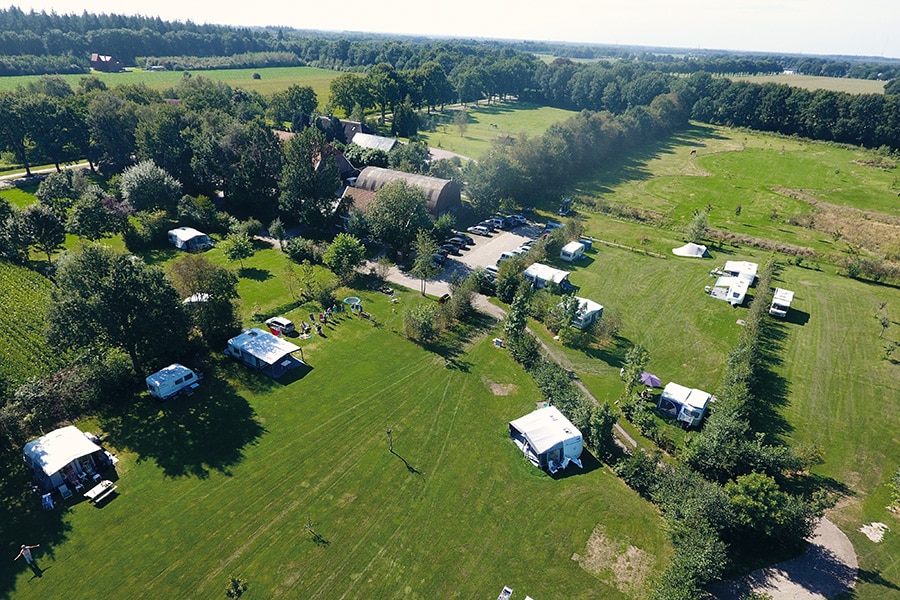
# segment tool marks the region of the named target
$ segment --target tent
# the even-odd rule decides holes
[[[183,390],[187,389],[189,393],[193,389],[197,387],[200,377],[192,370],[178,363],[175,363],[145,378],[145,381],[150,395],[163,400],[173,397]]]
[[[706,258],[710,256],[706,246],[697,244],[692,242],[680,247],[672,250],[672,253],[678,256],[685,257],[702,258]]]
[[[549,283],[555,283],[565,290],[573,288],[568,280],[570,272],[557,269],[541,263],[533,263],[524,271],[523,276],[526,279],[532,281],[536,288],[543,288]]]
[[[653,388],[661,386],[661,382],[660,378],[648,372],[644,371],[640,376],[639,381],[646,386]]]
[[[229,340],[225,353],[243,362],[248,365],[273,377],[279,377],[289,370],[304,363],[294,358],[292,353],[302,349],[298,346],[259,328],[246,329],[239,335]]]
[[[68,482],[73,482],[84,476],[92,475],[99,467],[109,464],[109,460],[102,448],[89,439],[84,433],[74,426],[68,426],[53,431],[41,437],[26,443],[23,449],[24,461],[34,471],[34,479],[42,489],[49,492]]]
[[[548,406],[537,410],[509,423],[510,437],[533,464],[552,473],[565,468],[571,462],[581,467],[580,457],[583,449],[583,439],[579,430],[554,406]]]
[[[190,227],[179,227],[168,231],[168,239],[176,248],[187,251],[206,250],[212,247],[212,241],[207,234]]]
[[[658,402],[658,409],[674,417],[686,426],[698,426],[705,415],[708,405],[712,398],[710,394],[702,390],[689,388],[670,381],[665,387]]]

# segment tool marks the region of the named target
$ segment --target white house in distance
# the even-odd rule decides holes
[[[41,437],[26,443],[23,449],[24,461],[33,470],[35,482],[44,490],[49,492],[68,484],[76,485],[111,462],[105,451],[75,426],[68,426],[53,431]]]
[[[794,292],[792,291],[779,288],[775,288],[772,302],[770,306],[769,313],[770,315],[781,318],[785,318],[791,306],[794,296]]]
[[[510,437],[534,465],[554,473],[566,467],[571,462],[582,468],[582,464],[579,459],[583,450],[583,439],[580,432],[556,407],[546,406],[509,423]]]
[[[573,262],[579,260],[584,256],[585,244],[577,241],[573,241],[566,244],[560,251],[560,259],[569,262]]]
[[[172,364],[161,370],[146,377],[145,381],[150,395],[163,400],[173,397],[183,390],[192,390],[198,388],[200,376],[189,368],[177,363]]]
[[[733,306],[738,306],[743,303],[747,292],[754,283],[757,275],[758,264],[746,261],[727,261],[723,269],[723,273],[717,280],[715,285],[710,293],[714,298],[725,300]]]
[[[661,395],[657,406],[659,410],[674,417],[686,426],[699,426],[705,414],[712,396],[708,393],[698,389],[689,388],[670,381],[665,387]]]
[[[533,263],[523,272],[523,277],[533,283],[536,288],[543,288],[549,283],[555,283],[565,290],[573,288],[568,280],[570,272],[557,269],[541,263]]]
[[[180,227],[168,231],[168,239],[177,249],[188,251],[201,251],[211,248],[213,244],[211,239],[208,235],[190,227]]]
[[[229,340],[225,353],[237,359],[251,367],[275,378],[279,377],[289,370],[304,363],[291,355],[301,348],[260,328],[252,328],[244,331],[239,335]]]
[[[578,316],[572,321],[572,326],[578,329],[582,329],[590,325],[601,318],[604,307],[598,303],[589,299],[575,296],[578,303]]]

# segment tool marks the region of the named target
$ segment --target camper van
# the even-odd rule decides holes
[[[580,259],[584,256],[585,246],[582,242],[573,241],[566,244],[560,251],[560,259],[568,262],[572,262]]]
[[[146,381],[147,389],[151,396],[164,400],[175,396],[183,391],[190,394],[197,387],[200,376],[192,370],[178,363],[175,363],[147,377]]]
[[[785,318],[790,308],[794,295],[793,291],[777,288],[774,291],[773,300],[770,306],[769,313],[770,315],[781,318]]]

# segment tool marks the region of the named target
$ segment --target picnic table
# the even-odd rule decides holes
[[[96,504],[98,503],[111,494],[116,491],[117,487],[111,480],[102,480],[101,482],[83,494],[90,501]]]

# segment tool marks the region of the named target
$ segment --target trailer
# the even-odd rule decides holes
[[[781,318],[785,318],[789,310],[794,297],[794,292],[792,291],[779,288],[775,288],[772,302],[770,306],[769,313],[770,315]]]

